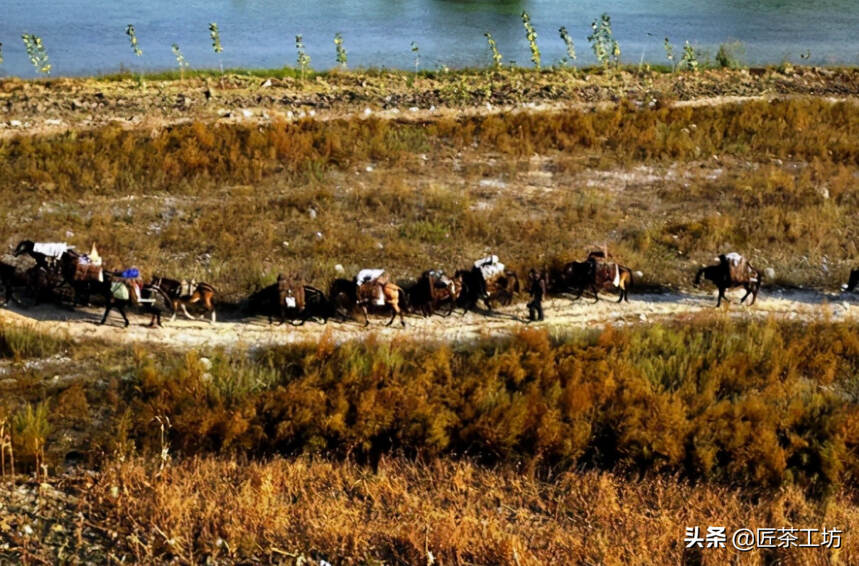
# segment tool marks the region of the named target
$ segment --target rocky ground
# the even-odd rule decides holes
[[[600,69],[574,72],[509,70],[499,72],[469,71],[417,75],[387,71],[331,73],[304,80],[287,77],[262,77],[245,74],[212,75],[181,80],[141,80],[131,77],[107,79],[75,79],[67,78],[33,81],[0,78],[0,109],[4,110],[0,125],[0,136],[51,133],[91,128],[111,123],[130,128],[158,128],[188,120],[255,121],[263,122],[280,119],[326,118],[383,112],[392,118],[419,119],[453,109],[475,111],[611,102],[626,99],[649,105],[714,98],[809,95],[843,98],[859,94],[859,69],[795,68],[788,66],[782,68],[704,71],[697,73],[661,73],[644,70],[604,71]]]

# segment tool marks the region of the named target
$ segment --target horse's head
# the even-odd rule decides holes
[[[34,242],[29,240],[22,240],[18,245],[15,250],[14,255],[16,257],[25,254],[31,253],[34,248]]]

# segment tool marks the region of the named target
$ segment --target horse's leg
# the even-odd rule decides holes
[[[619,297],[616,303],[620,303],[624,300],[625,292],[623,285],[618,287],[619,291]]]
[[[125,312],[125,307],[122,303],[118,303],[117,307],[125,323],[124,327],[128,327],[130,324]]]
[[[363,313],[365,318],[365,322],[364,326],[367,327],[370,323],[368,315],[368,310],[366,306],[367,305],[362,304],[361,307]]]
[[[724,293],[725,293],[725,288],[720,286],[718,289],[718,296],[716,308],[720,307],[721,303],[723,299],[727,302],[729,302]]]
[[[197,318],[189,314],[187,310],[185,302],[183,301],[184,302],[180,302],[181,307],[183,312],[187,319],[193,320],[197,320]]]
[[[398,310],[397,306],[395,304],[389,303],[391,310],[391,316],[390,320],[386,323],[386,326],[390,326],[392,324],[396,317]]]
[[[391,304],[393,312],[391,320],[387,323],[389,327],[398,314],[403,328],[406,326],[402,309],[400,309],[398,304],[396,301]]]
[[[591,287],[591,289],[594,295],[594,304],[598,302],[600,300],[598,294],[598,289],[595,283]]]
[[[113,302],[112,299],[108,298],[107,302],[106,309],[103,316],[101,322],[100,320],[99,325],[104,325],[113,306]]]
[[[175,299],[171,299],[171,303],[173,308],[173,312],[169,321],[174,322],[176,318],[179,304],[179,301]]]
[[[211,314],[210,323],[213,324],[216,322],[216,312],[213,305],[211,307]]]
[[[746,299],[752,292],[751,288],[748,284],[744,284],[744,288],[746,291],[745,295],[741,298],[740,302],[742,305]]]

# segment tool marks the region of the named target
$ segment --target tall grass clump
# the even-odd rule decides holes
[[[526,34],[526,38],[529,44],[529,48],[531,53],[531,60],[537,70],[541,69],[541,54],[537,42],[537,34],[531,22],[530,17],[527,11],[523,10],[521,14],[521,18]]]
[[[490,51],[493,63],[493,69],[500,70],[502,66],[503,57],[498,48],[495,40],[490,32],[487,32],[483,34],[486,37]]]
[[[592,22],[591,26],[592,32],[587,39],[591,43],[594,54],[598,62],[605,67],[610,65],[619,66],[620,62],[621,52],[619,44],[614,38],[612,29],[610,16],[604,12],[599,19]]]
[[[50,428],[48,417],[49,411],[46,403],[38,403],[35,407],[29,402],[15,414],[12,421],[12,442],[17,459],[20,464],[32,464],[34,470],[37,475],[44,473],[46,444]]]
[[[21,35],[28,57],[36,72],[46,75],[50,74],[52,68],[45,48],[41,38],[37,35],[25,33]]]
[[[0,65],[2,65],[4,61],[3,54],[3,44],[4,43],[0,42]]]
[[[0,359],[12,359],[45,358],[64,352],[68,345],[67,340],[39,331],[31,327],[2,324],[0,328]]]

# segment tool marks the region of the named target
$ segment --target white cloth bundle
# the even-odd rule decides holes
[[[729,252],[731,253],[725,254],[725,258],[733,265],[735,266],[739,265],[743,258],[742,255],[736,252]]]
[[[68,250],[73,247],[63,243],[34,243],[33,247],[33,251],[40,254],[57,259],[58,259]]]
[[[357,274],[356,281],[359,285],[374,281],[380,277],[385,273],[384,269],[363,269]]]
[[[505,268],[504,264],[500,262],[498,256],[492,255],[475,261],[474,266],[480,270],[483,276],[484,280],[488,281],[498,275],[504,272]]]

